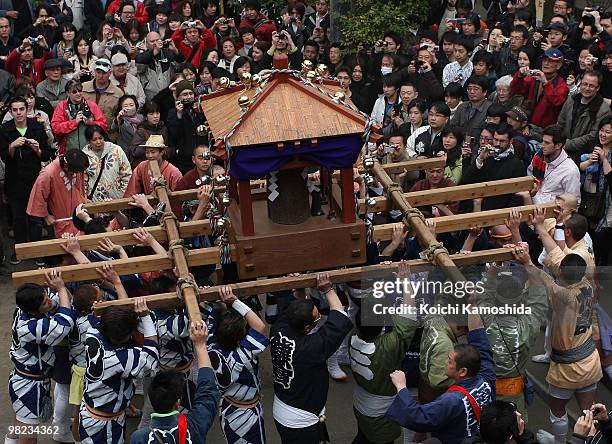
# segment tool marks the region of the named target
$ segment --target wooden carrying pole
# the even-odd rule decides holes
[[[533,176],[524,176],[526,177],[499,180],[479,183],[462,185],[411,192],[404,193],[404,198],[414,207],[448,203],[450,202],[474,199],[509,194],[513,194],[522,191],[530,191],[533,187],[534,180]],[[392,202],[386,196],[374,197],[375,205],[366,206],[365,199],[359,199],[359,208],[360,214],[387,211],[393,209]]]
[[[165,228],[169,245],[169,254],[173,261],[178,276],[177,289],[181,294],[191,322],[197,322],[202,320],[199,306],[197,285],[194,280],[189,271],[185,252],[182,241],[180,237],[177,218],[171,211],[171,207],[167,185],[162,175],[157,161],[152,160],[148,163],[155,181],[155,192],[159,201],[165,203],[168,211],[164,214],[162,222]]]
[[[450,258],[448,252],[430,231],[426,225],[422,214],[413,208],[405,198],[400,185],[394,183],[380,163],[375,160],[372,169],[373,173],[384,188],[387,195],[402,212],[404,216],[403,222],[409,230],[413,230],[421,245],[425,247],[424,251],[431,250],[430,254],[435,264],[444,267],[450,278],[456,282],[465,280],[462,274]]]
[[[270,292],[312,287],[316,287],[317,283],[316,278],[317,273],[304,274],[242,282],[230,285],[237,296],[241,297]],[[384,278],[397,269],[399,263],[395,262],[391,264],[383,264],[334,270],[328,271],[331,281],[335,284],[355,281]],[[512,252],[508,247],[474,252],[468,255],[460,253],[450,256],[450,260],[457,266],[466,266],[492,262],[507,261],[513,258]],[[157,308],[181,305],[176,293],[164,293],[146,296],[148,308]],[[212,301],[219,300],[219,286],[207,288],[201,288],[199,294],[200,301]],[[103,302],[95,306],[94,311],[97,315],[106,308],[119,305],[131,307],[134,302],[128,299]],[[411,267],[426,267],[431,265],[427,260],[418,259],[407,261]]]

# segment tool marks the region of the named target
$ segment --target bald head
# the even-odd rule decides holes
[[[161,41],[161,35],[157,32],[149,32],[146,37],[146,41],[147,49],[149,50],[153,50],[156,43],[156,42]]]
[[[562,208],[572,212],[576,211],[578,208],[578,202],[576,196],[570,193],[564,193],[556,198],[556,204],[561,206]]]

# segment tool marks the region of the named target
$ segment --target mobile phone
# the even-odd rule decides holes
[[[465,136],[465,140],[464,143],[470,146],[471,146],[471,144],[473,140],[473,136]]]
[[[485,44],[489,43],[488,42],[489,34],[489,30],[487,29],[483,31],[483,34],[482,41]]]

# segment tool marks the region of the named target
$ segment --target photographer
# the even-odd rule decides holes
[[[240,29],[246,26],[253,27],[255,31],[257,40],[262,41],[272,42],[272,34],[276,31],[276,27],[273,21],[269,20],[266,16],[260,13],[261,8],[261,4],[259,0],[247,0],[244,5],[244,17],[239,26]]]
[[[161,36],[158,32],[149,32],[146,37],[146,42],[147,50],[138,54],[135,60],[138,71],[138,77],[143,88],[147,100],[152,100],[155,95],[169,86],[171,77],[174,72],[173,68],[173,64],[179,53],[171,39],[163,40]]]
[[[175,46],[185,59],[185,62],[190,63],[194,66],[200,66],[202,59],[202,53],[209,48],[216,48],[217,43],[214,35],[211,30],[206,28],[200,20],[190,20],[182,22],[179,28],[172,34],[171,38]]]
[[[272,66],[272,61],[275,54],[285,54],[289,60],[289,68],[295,70],[301,69],[302,58],[302,54],[295,45],[289,32],[285,29],[278,31],[274,31],[272,35],[272,44],[269,50],[264,55],[264,66]]]
[[[529,37],[529,32],[524,26],[520,25],[515,27],[511,30],[509,39],[504,41],[503,47],[496,47],[493,52],[493,64],[497,77],[500,78],[506,75],[513,75],[519,69],[518,58],[519,52],[523,46],[527,44]]]
[[[5,69],[17,79],[21,77],[30,77],[36,85],[43,80],[44,66],[45,60],[52,58],[46,39],[40,35],[35,38],[28,37],[23,39],[21,45],[10,52],[5,61]],[[43,51],[42,58],[34,58],[34,45],[38,45]]]
[[[27,100],[22,97],[16,97],[9,102],[9,111],[13,119],[3,124],[0,130],[0,156],[7,167],[4,187],[13,218],[13,225],[15,243],[29,242],[30,238],[28,228],[26,210],[29,194],[41,169],[41,162],[48,161],[53,155],[53,150],[49,147],[46,133],[43,125],[36,120],[27,117]],[[15,265],[20,262],[13,253],[11,263]]]
[[[175,166],[184,174],[191,169],[193,165],[192,160],[193,151],[197,145],[206,145],[208,142],[207,135],[197,129],[204,124],[205,118],[203,114],[196,104],[193,83],[183,80],[177,84],[174,96],[176,101],[175,108],[170,110],[167,119],[168,130],[170,139],[170,146],[177,147],[176,152],[169,156]]]
[[[75,80],[71,80],[66,85],[65,90],[67,94],[67,99],[60,101],[55,110],[51,122],[51,127],[54,135],[59,144],[59,150],[60,154],[72,149],[76,149],[80,150],[87,142],[84,133],[87,126],[97,125],[108,131],[108,126],[106,120],[102,111],[94,101],[85,99],[81,83]]]

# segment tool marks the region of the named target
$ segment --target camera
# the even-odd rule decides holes
[[[284,40],[286,39],[286,35],[282,32],[286,29],[281,29],[278,33],[277,31],[277,36],[278,40]]]
[[[165,48],[169,48],[170,44],[173,41],[170,39],[165,39],[163,42],[163,47]]]
[[[179,101],[183,106],[185,110],[192,109],[195,102],[193,100],[189,99],[183,99]]]
[[[88,119],[92,117],[92,113],[89,107],[85,101],[81,110],[81,111],[83,115],[86,119]]]
[[[376,42],[376,46],[383,47],[388,47],[388,42],[384,40],[379,40]]]
[[[461,25],[466,22],[467,19],[465,18],[453,18],[448,20],[452,23],[458,24],[456,25]]]
[[[32,45],[36,44],[38,42],[39,38],[37,37],[30,37],[30,41]]]
[[[415,60],[415,66],[417,69],[422,67],[424,62],[421,60],[417,60],[419,59]]]
[[[196,26],[196,21],[192,21],[194,20],[188,22],[188,27],[191,28],[195,28]]]
[[[389,154],[394,152],[394,147],[391,145],[387,144],[383,144],[384,154]]]
[[[222,17],[220,18],[219,19],[219,24],[226,24],[227,22],[227,18],[223,17]]]
[[[581,17],[581,19],[583,26],[594,26],[595,24],[595,17],[589,12],[597,12],[601,13],[601,7],[597,6],[598,7],[585,7],[584,10],[586,13],[585,15]]]
[[[536,74],[536,70],[529,69],[528,71],[528,75],[530,76],[534,76]]]

